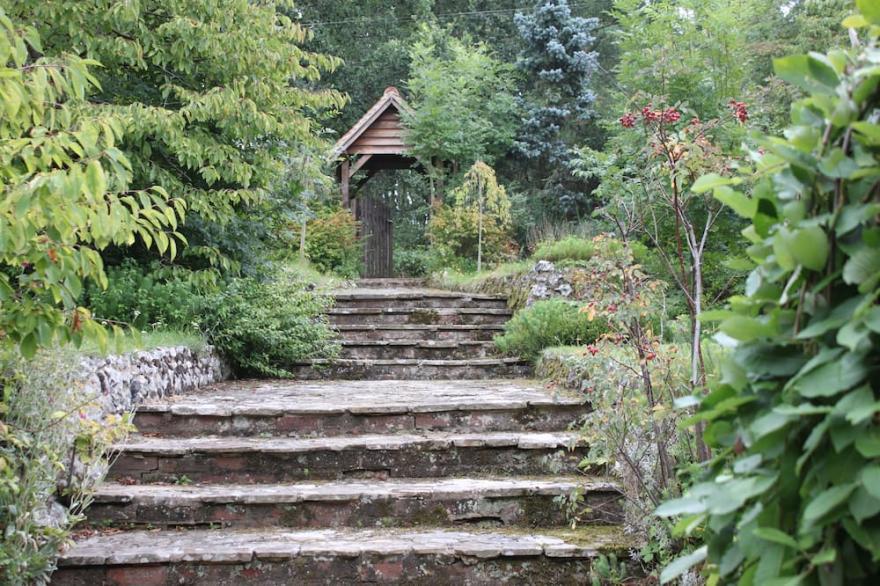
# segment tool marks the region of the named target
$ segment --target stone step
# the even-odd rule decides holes
[[[631,544],[620,528],[593,526],[570,530],[529,533],[512,531],[427,529],[339,529],[305,530],[263,529],[168,531],[138,531],[97,534],[77,542],[62,554],[52,583],[59,586],[131,585],[148,586],[167,586],[183,584],[239,585],[320,584],[367,584],[384,583],[472,585],[481,584],[589,584],[591,563],[598,555],[614,553],[625,560]]]
[[[426,287],[426,279],[422,278],[363,278],[355,281],[357,288],[380,289],[386,289],[403,288],[408,289]]]
[[[108,473],[110,479],[138,483],[171,482],[272,483],[316,479],[437,477],[502,474],[510,476],[576,474],[579,462],[586,456],[587,448],[576,432],[503,432],[469,433],[426,432],[417,434],[371,435],[306,439],[292,438],[201,437],[193,438],[160,438],[136,437],[113,448],[120,453]]]
[[[386,308],[409,309],[444,308],[478,308],[506,310],[508,308],[506,298],[488,295],[461,293],[429,289],[350,289],[333,291],[336,308]]]
[[[410,340],[433,341],[491,341],[495,335],[501,334],[504,329],[502,324],[472,325],[420,325],[416,324],[402,325],[387,324],[383,325],[359,324],[333,326],[345,339],[351,341],[374,340]]]
[[[362,381],[229,381],[186,394],[141,406],[135,415],[134,423],[141,433],[189,437],[201,435],[248,436],[266,435],[304,437],[428,431],[551,431],[569,428],[590,410],[581,397],[563,392],[550,391],[536,380],[484,380],[422,381],[416,380]]]
[[[507,322],[513,314],[507,309],[490,309],[461,307],[447,308],[399,308],[395,307],[365,308],[333,308],[328,313],[329,322],[333,325],[348,325],[363,324],[378,325],[382,324],[413,325],[501,325]]]
[[[498,354],[494,343],[482,341],[430,341],[408,340],[379,340],[367,341],[341,340],[342,347],[340,358],[347,359],[385,359],[455,360],[487,358]]]
[[[534,477],[530,478],[492,478],[394,479],[382,481],[349,481],[285,484],[243,485],[139,485],[105,484],[98,489],[87,512],[91,524],[176,526],[271,527],[305,528],[326,527],[410,527],[426,525],[532,526],[537,527],[566,526],[566,509],[553,500],[579,492],[590,512],[581,522],[614,523],[621,520],[620,493],[616,485],[604,479],[580,477]]]
[[[529,363],[518,358],[486,358],[469,360],[373,359],[316,359],[296,363],[289,369],[298,380],[324,380],[328,379],[347,380],[383,380],[398,379],[421,380],[463,380],[507,378],[528,376],[532,370]]]

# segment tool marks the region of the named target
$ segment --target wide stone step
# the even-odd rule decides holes
[[[321,584],[372,584],[376,583],[473,585],[480,584],[589,584],[591,562],[599,555],[613,553],[625,559],[631,545],[620,528],[591,526],[572,531],[530,533],[513,531],[426,529],[327,529],[323,530],[243,529],[239,530],[145,531],[99,534],[78,542],[62,554],[52,583],[64,586],[126,585],[165,586],[184,584],[238,585]]]
[[[384,380],[399,379],[422,380],[471,380],[522,377],[530,374],[531,368],[529,363],[518,358],[486,358],[467,360],[373,359],[337,359],[333,360],[321,359],[305,361],[294,364],[290,369],[296,378],[302,380],[320,380],[327,379],[350,380]]]
[[[441,341],[491,341],[493,337],[503,332],[504,328],[502,324],[470,325],[432,325],[416,324],[402,325],[386,324],[382,325],[360,324],[335,325],[334,327],[344,339],[351,341],[396,340]]]
[[[192,438],[136,438],[115,447],[119,454],[108,474],[110,479],[136,483],[157,482],[186,482],[254,483],[281,482],[315,479],[440,477],[502,474],[511,476],[575,474],[588,450],[576,432],[542,433],[530,432],[453,433],[429,432],[420,434],[374,435],[304,439],[282,438],[204,437]]]
[[[385,359],[453,360],[486,358],[497,354],[495,345],[491,342],[428,341],[408,340],[384,340],[364,341],[342,340],[342,349],[340,357],[344,359]]]
[[[527,479],[509,478],[393,479],[382,481],[349,481],[285,484],[241,485],[139,485],[106,484],[98,488],[87,514],[92,524],[177,526],[272,527],[306,528],[323,527],[370,527],[438,525],[523,526],[566,526],[566,509],[553,500],[579,492],[590,512],[581,522],[607,523],[620,522],[620,491],[614,483],[598,478],[574,477],[532,477]]]
[[[357,288],[374,289],[408,289],[421,288],[426,286],[426,279],[422,278],[363,278],[355,281]]]
[[[232,381],[209,387],[188,394],[140,406],[133,422],[141,433],[191,437],[200,435],[251,436],[264,435],[301,437],[432,431],[550,431],[567,429],[589,411],[580,396],[547,390],[540,382],[524,380],[465,380],[443,381],[391,380],[387,381]]]
[[[508,309],[506,298],[488,295],[461,293],[439,290],[421,289],[350,289],[336,291],[332,293],[335,299],[337,308],[384,308],[411,309],[440,308],[463,308]]]
[[[412,325],[431,325],[435,324],[450,325],[500,325],[506,323],[512,315],[508,309],[490,309],[461,307],[447,308],[410,308],[383,307],[379,308],[333,308],[328,313],[329,322],[334,325],[370,324],[375,325],[385,324]]]

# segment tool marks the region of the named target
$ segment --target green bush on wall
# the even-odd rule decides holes
[[[589,239],[573,236],[569,236],[556,241],[547,241],[540,244],[533,255],[534,260],[545,260],[553,262],[557,262],[565,260],[584,261],[588,260],[593,256],[595,249],[593,242]]]
[[[93,283],[88,289],[88,305],[96,318],[120,322],[140,328],[161,326],[179,329],[187,329],[193,327],[196,321],[196,312],[200,297],[200,293],[192,282],[163,269],[157,262],[146,268],[128,259],[119,266],[106,269],[109,287],[102,289]]]
[[[567,300],[557,298],[539,301],[517,313],[505,326],[505,334],[495,337],[495,344],[502,353],[530,359],[536,359],[544,348],[554,346],[562,346],[592,343],[607,330],[606,325],[602,319],[589,320],[588,316],[580,311],[580,305]]]

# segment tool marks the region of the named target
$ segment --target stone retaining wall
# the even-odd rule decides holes
[[[80,380],[84,381],[86,394],[97,397],[104,413],[123,413],[133,409],[146,400],[165,397],[224,380],[229,376],[230,370],[210,345],[198,350],[180,346],[141,351],[107,357],[82,359]]]

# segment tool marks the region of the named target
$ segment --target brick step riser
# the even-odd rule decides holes
[[[503,325],[510,319],[510,315],[504,314],[480,313],[439,313],[427,311],[416,313],[400,312],[353,313],[330,313],[328,317],[330,325],[499,325]]]
[[[451,309],[458,308],[504,310],[508,309],[506,300],[499,299],[460,298],[432,297],[422,298],[401,298],[397,299],[377,298],[337,298],[333,308],[344,309],[359,309],[374,308],[383,309],[387,308],[400,309]]]
[[[531,495],[496,497],[437,497],[428,494],[425,498],[379,497],[370,496],[362,499],[265,503],[207,502],[182,503],[170,502],[128,503],[95,501],[87,511],[89,523],[105,526],[151,525],[169,527],[194,527],[217,526],[237,528],[269,528],[378,527],[463,526],[494,527],[554,527],[567,525],[568,521],[564,508],[554,501],[558,495]],[[585,503],[590,509],[589,515],[578,522],[584,524],[610,524],[620,522],[622,515],[619,493],[611,492],[589,493]]]
[[[376,329],[366,328],[361,330],[350,330],[340,331],[339,335],[346,340],[354,342],[388,340],[463,342],[491,342],[495,336],[503,333],[503,329],[473,330],[390,329]]]
[[[441,366],[428,364],[416,365],[399,365],[395,364],[383,365],[339,365],[315,367],[307,365],[295,366],[290,369],[297,380],[324,380],[328,379],[351,380],[475,380],[524,377],[529,375],[532,369],[527,365],[512,365],[508,364],[490,365],[445,365]]]
[[[398,359],[447,360],[461,360],[497,357],[498,353],[493,343],[463,345],[452,347],[445,346],[437,347],[400,344],[378,345],[360,345],[346,341],[342,348],[339,357],[343,359],[379,359],[383,360]]]
[[[276,586],[280,584],[315,585],[360,584],[414,584],[461,585],[498,584],[501,576],[509,584],[587,584],[590,580],[591,558],[568,559],[544,556],[498,557],[490,559],[466,558],[446,554],[362,555],[351,557],[329,557],[319,551],[310,555],[304,554],[292,559],[260,559],[235,563],[185,562],[145,565],[62,567],[53,575],[52,584],[59,586],[132,586],[173,586],[203,584],[226,586],[245,584],[257,586]]]
[[[336,414],[305,414],[210,416],[141,412],[135,414],[134,424],[141,433],[181,437],[216,435],[228,437],[247,436],[326,437],[397,433],[413,433],[435,431],[458,432],[487,432],[520,431],[549,432],[567,429],[583,415],[585,408],[580,406],[551,406],[541,405],[526,409],[454,411],[415,413],[355,414],[345,412]]]
[[[357,450],[293,452],[194,453],[178,456],[123,451],[110,469],[108,476],[111,480],[125,479],[143,483],[175,483],[184,478],[201,483],[269,483],[309,480],[341,480],[347,478],[431,478],[494,474],[508,476],[574,474],[578,472],[578,464],[587,454],[587,448],[567,449],[535,449],[525,450],[515,447],[455,447],[439,450],[409,448],[393,450]]]

